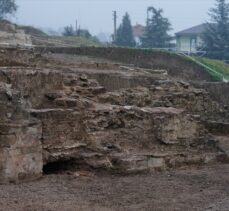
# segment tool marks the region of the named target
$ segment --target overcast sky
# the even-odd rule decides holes
[[[143,24],[145,23],[146,15],[146,8],[149,6],[153,6],[157,8],[164,8],[164,15],[169,18],[171,22],[175,32],[204,22],[208,20],[207,12],[214,4],[215,0],[17,0],[19,7],[18,13],[14,19],[17,23],[28,25],[33,25],[37,27],[49,27],[55,29],[57,29],[70,24],[75,25],[75,20],[77,19],[82,28],[87,28],[94,34],[101,32],[106,32],[110,33],[113,31],[112,12],[113,10],[117,10],[118,16],[118,24],[126,10],[131,16],[132,24],[138,23]]]

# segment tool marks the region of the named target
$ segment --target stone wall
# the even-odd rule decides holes
[[[41,131],[42,131],[40,122],[37,120],[32,118],[29,113],[25,109],[24,105],[23,98],[18,92],[10,88],[12,86],[9,84],[0,82],[0,113],[1,117],[0,124],[0,183],[19,183],[17,182],[32,180],[41,177],[43,164],[42,157],[42,147],[40,139],[41,137]]]
[[[220,112],[222,108],[210,98],[206,91],[194,88],[188,83],[171,79],[164,71],[149,70],[138,68],[129,69],[125,72],[118,66],[113,66],[115,72],[120,73],[128,79],[137,80],[141,74],[149,83],[142,83],[137,87],[126,87],[107,90],[95,78],[87,77],[86,73],[92,72],[96,75],[97,71],[85,66],[83,70],[75,66],[53,66],[51,70],[43,66],[39,67],[39,61],[36,59],[37,66],[29,67],[21,66],[0,68],[0,112],[1,116],[0,125],[0,183],[17,182],[39,178],[42,173],[42,166],[54,163],[69,163],[71,169],[75,170],[80,167],[92,169],[102,169],[120,172],[130,172],[162,170],[188,165],[216,162],[223,152],[218,146],[216,140],[208,133],[201,117]],[[54,63],[47,59],[48,64]]]
[[[14,47],[19,45],[22,46],[32,46],[32,41],[30,35],[26,34],[24,30],[19,28],[17,25],[10,22],[6,20],[1,20],[0,23],[0,46],[7,47]]]
[[[108,92],[94,80],[88,78],[84,75],[61,70],[57,71],[45,69],[15,68],[1,70],[1,81],[21,93],[23,105],[27,112],[17,116],[20,124],[8,126],[17,138],[13,143],[1,140],[1,144],[6,142],[13,153],[3,153],[2,164],[7,171],[2,171],[6,178],[13,181],[32,178],[40,175],[42,166],[54,162],[71,161],[71,168],[82,166],[92,168],[127,172],[174,168],[183,165],[208,162],[209,156],[216,160],[220,153],[215,146],[214,141],[209,141],[208,135],[204,127],[195,115],[201,112],[212,112],[218,109],[217,105],[210,101],[204,90],[197,90],[184,83],[173,82],[167,83],[167,79],[160,80],[160,86],[155,80],[151,87],[118,90],[114,92]],[[32,117],[41,122],[41,128],[31,123]],[[26,126],[22,120],[26,118],[31,121]],[[8,141],[13,140],[9,132]],[[206,101],[209,106],[205,105]],[[8,161],[5,159],[13,159]]]
[[[6,32],[4,31],[0,31],[0,46],[6,46],[4,47],[11,46],[16,46],[18,45],[23,46],[32,46],[32,42],[30,36],[25,34],[26,33],[22,30],[17,30],[13,33]]]
[[[229,98],[228,91],[229,83],[217,82],[211,82],[211,77],[203,68],[196,64],[190,61],[185,58],[172,53],[147,50],[136,49],[116,48],[103,48],[83,47],[81,48],[51,48],[41,49],[37,48],[38,51],[58,53],[63,53],[75,55],[85,55],[94,57],[110,59],[111,60],[128,64],[133,64],[139,67],[153,69],[157,69],[166,70],[168,74],[176,78],[189,81],[198,88],[202,88],[209,92],[212,98],[220,103],[227,105],[229,104]],[[92,75],[103,84],[108,87],[110,86],[112,91],[112,85],[114,88],[119,87],[128,88],[136,86],[138,84],[140,85],[149,84],[153,82],[146,79],[142,81],[142,78],[135,78],[135,81],[131,80],[119,79],[115,80],[117,77],[110,75],[102,75],[100,78],[99,74]]]

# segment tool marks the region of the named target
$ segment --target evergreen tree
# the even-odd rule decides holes
[[[6,18],[7,15],[11,15],[15,13],[17,10],[17,6],[15,2],[15,0],[0,0],[0,19],[2,19]]]
[[[117,31],[117,37],[115,43],[116,44],[120,46],[133,47],[136,45],[134,38],[133,33],[132,27],[129,14],[127,12],[123,18],[122,22],[119,27]]]
[[[171,29],[171,25],[168,19],[164,17],[163,16],[163,10],[161,9],[157,9],[153,7],[149,7],[147,10],[147,17],[145,33],[141,40],[142,42],[142,47],[151,48],[161,48],[168,47],[171,39],[170,35],[168,33]]]
[[[72,25],[64,27],[63,36],[74,36],[75,34],[75,32]]]
[[[86,29],[78,29],[76,32],[76,36],[78,36],[88,38],[88,39],[92,37],[92,36],[88,30]]]
[[[216,4],[214,8],[211,9],[209,14],[211,18],[211,23],[207,23],[207,29],[203,36],[205,50],[206,50],[209,57],[211,57],[221,59],[229,59],[229,4],[225,2],[227,1],[225,0],[216,0]]]

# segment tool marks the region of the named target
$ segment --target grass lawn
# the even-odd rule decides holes
[[[229,64],[224,63],[223,61],[210,59],[206,58],[194,58],[198,61],[212,69],[218,73],[219,73],[219,74],[215,74],[215,73],[209,70],[207,70],[212,76],[214,80],[220,81],[218,80],[222,81],[222,77],[227,80],[229,80]],[[223,76],[221,77],[220,77],[220,73]]]
[[[102,44],[101,43],[97,41],[92,38],[86,39],[88,38],[73,36],[51,36],[53,37],[49,37],[52,39],[61,41],[61,42],[75,46],[87,46],[102,47]]]

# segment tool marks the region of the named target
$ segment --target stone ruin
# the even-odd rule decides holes
[[[20,27],[6,20],[0,20],[0,46],[6,47],[13,46],[32,46],[32,40],[30,35],[26,33],[26,31],[22,28],[24,27]],[[24,28],[26,28],[25,26]]]
[[[198,165],[221,161],[227,159],[227,155],[220,145],[217,139],[209,131],[205,120],[214,114],[225,114],[222,106],[211,99],[206,91],[194,88],[186,82],[170,78],[164,70],[153,70],[108,63],[76,64],[69,63],[67,68],[65,64],[39,56],[26,66],[0,68],[0,111],[1,115],[0,126],[0,183],[15,183],[36,179],[42,176],[43,172],[58,168],[63,170],[80,168],[105,170],[113,172],[129,173],[171,169],[191,165]],[[119,82],[120,88],[115,87],[116,82]],[[225,129],[226,137],[229,130]]]

